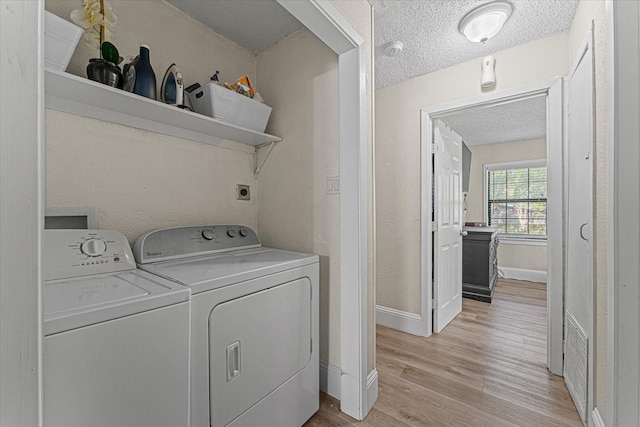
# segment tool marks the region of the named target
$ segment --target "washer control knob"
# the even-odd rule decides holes
[[[207,240],[211,240],[215,237],[215,233],[213,229],[209,228],[204,228],[201,234],[203,238]]]
[[[97,239],[93,238],[87,240],[83,242],[80,249],[86,255],[91,257],[95,257],[99,256],[105,252],[107,248],[106,244],[104,241]]]
[[[240,228],[239,231],[240,236],[245,237],[246,237],[248,233],[246,229],[244,228]]]
[[[230,229],[227,231],[227,235],[232,238],[236,236],[236,231],[232,229]]]

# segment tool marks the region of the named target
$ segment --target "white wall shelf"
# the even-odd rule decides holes
[[[203,143],[216,145],[224,141],[232,141],[256,147],[273,142],[282,141],[280,137],[251,130],[153,100],[67,73],[54,70],[45,69],[45,104],[47,108],[113,123]]]

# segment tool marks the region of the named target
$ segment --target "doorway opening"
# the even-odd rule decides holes
[[[431,156],[431,148],[434,125],[436,119],[459,127],[471,113],[477,116],[520,108],[526,110],[537,106],[545,130],[542,143],[546,159],[547,177],[546,259],[547,271],[547,366],[552,373],[562,375],[563,300],[562,211],[562,163],[562,79],[553,79],[519,88],[468,99],[422,111],[422,221],[421,238],[422,254],[421,258],[422,268],[421,287],[423,315],[422,319],[425,335],[429,336],[433,330],[433,299],[432,274],[436,266],[433,257],[432,241],[433,225],[431,218],[434,205],[432,197],[433,175],[434,171]],[[476,194],[475,200],[482,205],[475,209],[483,219],[488,211],[485,205],[484,181],[473,186],[478,189],[482,189],[482,194]],[[494,124],[494,119],[486,122]],[[483,171],[475,176],[482,176]]]

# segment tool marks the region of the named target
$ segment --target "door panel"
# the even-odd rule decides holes
[[[303,278],[220,304],[213,309],[209,318],[210,406],[212,426],[225,426],[298,373],[309,363],[311,356],[311,284],[308,278]]]
[[[569,107],[567,156],[568,160],[567,183],[566,290],[565,323],[565,363],[564,372],[565,382],[584,422],[590,411],[592,390],[588,387],[592,380],[593,364],[593,270],[592,266],[593,174],[593,74],[592,53],[590,48],[586,48],[567,82],[567,92]]]
[[[434,232],[434,280],[433,293],[436,303],[434,313],[434,332],[438,333],[462,311],[462,235],[462,183],[461,179],[462,155],[462,138],[440,120],[434,120],[434,142],[437,147],[434,157],[434,207],[436,222]]]

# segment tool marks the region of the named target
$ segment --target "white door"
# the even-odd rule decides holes
[[[434,299],[433,330],[438,333],[461,312],[462,306],[462,186],[461,178],[462,162],[462,138],[440,120],[434,120],[434,172],[433,205],[434,219],[433,236],[434,278],[433,293]]]
[[[592,255],[593,217],[593,76],[592,51],[588,42],[578,58],[572,72],[567,80],[568,112],[567,121],[568,125],[567,152],[568,163],[567,178],[566,293],[565,317],[565,363],[564,372],[565,382],[584,422],[591,409],[591,389],[593,366],[593,280]]]

